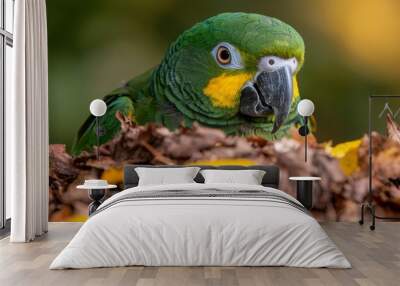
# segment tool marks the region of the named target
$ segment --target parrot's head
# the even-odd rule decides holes
[[[191,119],[209,125],[229,129],[233,132],[235,127],[238,132],[249,134],[267,133],[274,134],[291,117],[295,117],[295,106],[299,98],[296,76],[304,61],[304,43],[297,31],[287,24],[277,19],[257,14],[239,13],[223,13],[197,24],[182,34],[178,38],[170,47],[157,73],[159,84],[163,88],[165,97],[175,105],[177,109]]]

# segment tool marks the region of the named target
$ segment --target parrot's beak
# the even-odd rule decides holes
[[[288,66],[284,66],[274,71],[260,71],[255,77],[253,81],[250,81],[245,84],[241,91],[240,104],[240,112],[244,115],[252,117],[267,117],[273,114],[275,117],[272,133],[276,132],[284,122],[288,115],[292,101],[293,89],[292,74],[291,70]]]

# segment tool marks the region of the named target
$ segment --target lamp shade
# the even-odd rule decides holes
[[[312,101],[308,99],[304,99],[300,101],[297,106],[297,110],[300,115],[303,116],[307,117],[312,115],[314,111],[314,105]]]
[[[90,104],[90,110],[91,114],[97,117],[103,116],[106,112],[107,110],[107,106],[106,104],[103,100],[99,99],[94,99]]]

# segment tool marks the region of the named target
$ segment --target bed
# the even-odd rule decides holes
[[[243,170],[256,169],[265,171],[260,185],[205,183],[202,175],[198,172],[194,183],[138,186],[139,178],[137,172],[139,165],[127,165],[124,169],[124,178],[125,190],[107,199],[85,223],[72,240],[50,265],[50,269],[112,267],[136,265],[153,266],[273,266],[351,268],[350,264],[343,254],[330,239],[318,223],[299,202],[279,189],[279,169],[275,166],[254,166],[250,167],[234,166],[217,167],[222,170]],[[216,167],[200,166],[202,170],[216,169]],[[150,166],[155,169],[160,166]],[[180,166],[170,166],[175,169]]]

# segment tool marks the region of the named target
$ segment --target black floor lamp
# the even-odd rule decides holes
[[[361,217],[359,221],[359,225],[363,225],[364,221],[364,212],[365,210],[369,211],[371,216],[372,220],[370,227],[370,230],[375,230],[375,224],[377,219],[392,221],[400,221],[400,217],[385,217],[376,215],[376,211],[375,206],[373,203],[373,195],[372,174],[373,164],[372,151],[373,149],[371,137],[372,131],[372,120],[373,122],[372,113],[372,104],[373,100],[380,99],[385,99],[385,104],[383,109],[378,116],[381,117],[387,112],[392,113],[390,109],[388,101],[392,99],[400,99],[400,95],[372,95],[369,96],[368,123],[368,132],[369,144],[368,148],[369,176],[369,189],[368,193],[367,202],[361,205]]]

